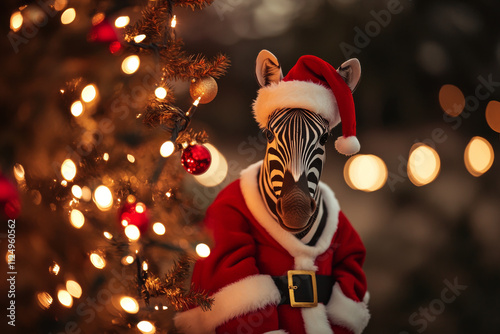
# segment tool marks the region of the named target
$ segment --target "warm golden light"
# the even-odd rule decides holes
[[[134,261],[134,257],[129,255],[127,256],[126,256],[122,258],[122,262],[124,265],[128,265],[133,263]]]
[[[85,222],[85,218],[82,212],[76,209],[73,209],[70,214],[70,220],[71,224],[76,228],[79,229],[83,226]]]
[[[125,312],[132,314],[136,314],[139,310],[139,305],[136,299],[126,296],[120,299],[120,305]]]
[[[490,143],[485,139],[477,136],[472,138],[466,147],[464,157],[465,165],[470,174],[476,177],[480,176],[489,170],[493,163],[494,159],[494,152],[492,147]]]
[[[61,268],[60,267],[56,262],[52,262],[54,263],[49,267],[49,272],[54,275],[58,275],[60,271]]]
[[[51,305],[53,301],[53,299],[52,297],[49,293],[45,292],[41,292],[37,294],[37,299],[39,303],[40,306],[45,309],[48,309]]]
[[[109,159],[109,154],[108,153],[104,153],[103,155],[103,159],[104,161],[108,161]]]
[[[68,0],[55,0],[54,4],[54,8],[56,11],[60,11],[64,9],[67,5]]]
[[[68,181],[72,181],[76,175],[76,166],[74,162],[70,159],[67,159],[62,163],[61,168],[61,173],[65,180],[66,179]]]
[[[387,168],[382,159],[374,155],[363,155],[359,154],[350,158],[346,163],[344,169],[344,178],[346,182],[351,188],[368,192],[372,192],[381,188],[386,182],[388,174]]]
[[[435,150],[427,145],[420,144],[416,144],[411,148],[407,169],[408,177],[413,184],[417,186],[422,186],[434,181],[440,170],[440,160],[439,156]]]
[[[93,265],[98,269],[102,269],[106,266],[106,262],[104,258],[100,255],[97,253],[94,252],[90,254],[90,260]]]
[[[177,22],[176,15],[174,15],[171,21],[171,27],[174,28],[176,27]]]
[[[66,25],[71,23],[75,20],[76,16],[76,12],[74,8],[68,8],[62,13],[61,18],[61,23]]]
[[[69,293],[69,294],[75,298],[80,298],[82,294],[82,289],[81,287],[76,281],[72,280],[68,280],[66,283],[66,289]]]
[[[104,232],[103,233],[104,237],[110,240],[113,238],[113,235],[110,233],[106,231]]]
[[[126,236],[131,240],[138,240],[140,237],[140,232],[137,226],[133,225],[127,225],[124,230]]]
[[[139,43],[143,41],[146,37],[146,35],[145,34],[142,34],[135,36],[133,39],[135,43]]]
[[[65,187],[67,186],[67,181],[66,180],[62,180],[61,183],[62,186]]]
[[[144,334],[154,334],[156,330],[154,325],[151,322],[147,321],[142,321],[137,324],[137,328]]]
[[[94,194],[94,201],[96,205],[101,211],[105,211],[109,210],[112,206],[113,202],[113,197],[111,192],[109,188],[103,185],[100,186],[95,189]]]
[[[72,193],[75,198],[79,199],[81,198],[83,194],[82,189],[81,187],[77,185],[73,185],[71,189]]]
[[[90,188],[86,186],[85,185],[82,189],[82,199],[87,202],[91,200],[92,194]]]
[[[135,210],[137,213],[141,213],[145,212],[146,206],[142,203],[140,202],[136,204]]]
[[[206,172],[200,175],[194,175],[194,178],[201,184],[206,187],[213,187],[218,185],[222,183],[225,179],[227,175],[228,171],[228,165],[226,160],[224,156],[212,145],[208,143],[202,145],[204,145],[209,151],[212,159],[209,167]]]
[[[210,250],[209,246],[203,243],[201,243],[197,245],[195,250],[198,255],[199,256],[203,258],[208,257],[210,254]]]
[[[81,97],[84,102],[88,103],[92,101],[96,98],[97,94],[97,89],[95,85],[94,84],[90,84],[85,87],[84,88],[81,93]]]
[[[149,267],[148,268],[148,264],[145,260],[142,264],[142,267],[143,271],[147,271]]]
[[[19,183],[25,179],[25,172],[24,168],[21,164],[17,163],[16,163],[13,168],[14,176]]]
[[[128,221],[124,219],[124,220],[121,221],[121,225],[124,227],[128,226]]]
[[[120,28],[122,28],[128,25],[130,21],[130,20],[129,16],[119,16],[115,21],[115,27]]]
[[[169,157],[175,150],[175,146],[173,142],[171,141],[167,141],[163,143],[160,149],[160,153],[162,157]]]
[[[167,95],[167,90],[163,87],[157,87],[155,90],[155,96],[159,99],[164,99]]]
[[[201,96],[197,98],[193,103],[194,106],[198,106],[200,102],[201,98]]]
[[[491,129],[499,133],[500,133],[500,102],[496,101],[490,101],[487,106],[486,110],[485,115],[487,122]]]
[[[66,307],[70,308],[73,304],[73,299],[69,292],[65,290],[59,290],[58,293],[58,299],[61,304]]]
[[[135,157],[133,155],[129,154],[127,154],[127,160],[132,163],[136,162],[135,161]]]
[[[105,18],[105,14],[101,12],[99,12],[94,15],[91,20],[93,26],[95,26],[102,22]]]
[[[122,70],[125,74],[131,74],[135,73],[138,69],[140,65],[140,58],[136,55],[130,55],[124,59],[121,66]]]
[[[23,17],[20,11],[17,11],[13,13],[10,18],[10,28],[15,32],[17,32],[21,27],[23,23]]]
[[[153,231],[158,235],[164,235],[166,233],[166,229],[164,225],[162,223],[158,222],[157,222],[153,224]]]
[[[461,114],[465,106],[465,98],[461,90],[457,86],[447,84],[442,86],[439,92],[439,99],[440,105],[444,112],[449,115],[455,117]]]
[[[78,100],[74,102],[73,103],[70,108],[71,114],[75,117],[79,117],[83,112],[83,105],[81,101],[79,100]]]

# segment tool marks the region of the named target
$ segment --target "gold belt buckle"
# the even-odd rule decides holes
[[[290,298],[290,305],[293,307],[316,307],[318,302],[317,291],[316,277],[314,271],[306,270],[290,270],[287,272],[288,280],[288,286]],[[298,287],[293,284],[293,275],[310,275],[311,277],[313,292],[313,302],[295,302],[295,291]]]

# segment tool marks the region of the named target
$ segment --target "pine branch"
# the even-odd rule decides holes
[[[212,4],[214,0],[172,0],[172,1],[175,6],[182,7],[188,7],[192,9],[192,10],[199,9],[203,9],[203,8]]]

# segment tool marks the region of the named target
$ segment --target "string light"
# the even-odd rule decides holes
[[[13,13],[10,18],[10,28],[15,32],[17,32],[21,27],[23,23],[23,17],[20,11],[17,11]]]
[[[175,150],[175,146],[173,142],[171,141],[165,141],[160,148],[160,152],[161,156],[165,158],[170,156]]]
[[[74,8],[68,8],[62,13],[61,18],[61,23],[66,25],[71,23],[75,20],[76,16],[76,12]]]
[[[48,309],[51,305],[53,301],[53,299],[51,295],[49,293],[45,292],[41,292],[37,294],[37,299],[39,303],[40,307],[45,308],[43,309]]]
[[[52,262],[54,263],[49,267],[49,273],[50,273],[57,276],[59,273],[61,268],[56,262]]]
[[[62,180],[61,183],[62,186],[65,187],[67,186],[67,181],[66,180]]]
[[[82,189],[82,199],[87,202],[91,200],[92,194],[90,188],[86,186],[85,185]]]
[[[75,298],[80,298],[82,294],[82,289],[81,287],[76,281],[72,280],[68,280],[66,283],[66,289],[69,293],[69,294]]]
[[[105,14],[101,12],[99,12],[94,15],[91,20],[93,26],[95,26],[102,22],[104,20],[105,16]]]
[[[73,179],[76,175],[76,166],[74,162],[70,159],[66,159],[61,166],[61,173],[65,180],[66,179],[68,181],[72,181]]]
[[[176,27],[177,22],[176,15],[173,15],[173,17],[171,21],[171,27],[174,28]]]
[[[109,188],[103,185],[100,186],[95,189],[94,194],[94,201],[96,205],[101,211],[105,211],[109,210],[112,206],[113,202],[113,197],[111,192]]]
[[[412,146],[408,162],[407,171],[410,181],[417,186],[422,186],[432,182],[436,178],[439,173],[440,167],[440,160],[439,156],[435,150],[429,146],[418,143]]]
[[[164,99],[167,95],[167,90],[163,87],[157,87],[154,92],[156,97],[159,99]]]
[[[124,257],[123,257],[121,262],[123,263],[121,264],[127,265],[132,264],[134,261],[134,257],[129,255]]]
[[[70,221],[73,226],[78,229],[79,229],[84,226],[85,218],[82,212],[76,209],[73,209],[70,214]]]
[[[465,106],[465,98],[461,90],[457,87],[453,85],[448,84],[442,86],[439,92],[439,102],[441,107],[445,113],[453,117],[455,117],[461,114]]]
[[[136,162],[135,161],[135,157],[133,155],[129,154],[127,154],[127,160],[132,163]]]
[[[132,314],[136,314],[139,310],[139,305],[136,299],[126,296],[120,299],[120,305],[125,312]]]
[[[142,267],[143,271],[147,271],[148,269],[148,264],[145,260],[142,264]]]
[[[490,143],[485,139],[481,137],[477,136],[471,139],[467,146],[465,150],[464,157],[465,165],[467,169],[470,174],[476,177],[480,176],[489,170],[493,163],[494,159],[494,152],[492,147]]]
[[[108,161],[109,159],[109,154],[108,153],[104,153],[103,155],[103,159],[104,161]]]
[[[90,84],[85,87],[84,88],[81,93],[81,97],[84,102],[88,103],[92,101],[96,98],[97,94],[97,89],[95,85],[94,84]]]
[[[158,235],[164,235],[166,233],[166,229],[164,225],[162,223],[158,222],[157,222],[153,224],[153,231]]]
[[[110,233],[106,231],[104,232],[103,233],[104,237],[110,240],[113,238],[113,235]]]
[[[139,56],[135,55],[130,55],[123,60],[121,67],[122,71],[126,74],[131,74],[135,73],[138,69],[140,65],[140,60]]]
[[[73,303],[73,299],[69,292],[65,290],[59,290],[58,293],[58,299],[60,303],[64,306],[69,308],[71,307]]]
[[[83,105],[81,101],[79,100],[78,100],[74,102],[73,103],[70,108],[71,114],[75,117],[79,117],[83,112]]]
[[[143,41],[146,37],[146,35],[145,34],[142,34],[135,36],[133,39],[135,43],[139,43]]]
[[[372,192],[381,188],[386,182],[388,174],[387,168],[382,159],[374,155],[363,155],[359,154],[350,158],[346,163],[344,169],[344,178],[346,182],[351,188],[368,192]]]
[[[140,202],[136,204],[135,211],[138,213],[143,213],[146,209],[146,208],[145,204],[144,204]]]
[[[18,182],[24,181],[25,177],[25,172],[24,168],[21,164],[17,163],[16,163],[13,168],[14,176]]]
[[[54,5],[53,5],[55,10],[58,11],[60,11],[64,9],[67,5],[67,0],[55,0]]]
[[[201,257],[204,258],[209,256],[210,254],[210,250],[209,246],[203,243],[199,243],[196,247],[195,249],[197,254]]]
[[[115,21],[115,27],[118,28],[122,28],[128,25],[130,21],[130,20],[129,16],[119,16]]]
[[[94,252],[90,254],[90,260],[93,265],[98,269],[102,269],[106,266],[106,262],[104,258],[102,256],[95,252]]]
[[[133,225],[127,225],[124,230],[125,234],[129,239],[134,241],[139,239],[140,237],[140,231],[137,226]],[[122,223],[123,225],[123,222]]]
[[[155,327],[151,322],[147,321],[142,321],[137,324],[137,328],[144,334],[151,334],[155,333],[156,330]]]
[[[500,133],[500,102],[496,101],[490,101],[487,106],[486,110],[485,115],[487,122],[491,129],[499,133]]]
[[[75,198],[79,199],[81,198],[83,194],[82,189],[81,187],[77,185],[73,185],[71,189],[72,193]]]

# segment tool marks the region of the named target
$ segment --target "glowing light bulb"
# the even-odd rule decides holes
[[[363,155],[359,154],[350,158],[346,163],[344,169],[344,177],[346,182],[351,188],[368,192],[376,191],[384,185],[387,179],[388,173],[385,163],[378,157],[374,155]]]
[[[135,157],[133,155],[129,154],[127,154],[127,160],[132,163],[136,162],[135,161]]]
[[[49,273],[50,273],[57,276],[59,273],[61,268],[56,262],[52,262],[54,263],[49,267]]]
[[[76,12],[74,8],[68,8],[62,13],[61,18],[61,23],[66,25],[71,23],[75,20],[76,16]]]
[[[109,154],[108,153],[104,153],[103,155],[103,159],[104,161],[108,161],[109,159]]]
[[[135,73],[138,69],[140,65],[140,58],[136,55],[130,55],[123,60],[121,67],[122,71],[126,74],[131,74]]]
[[[98,269],[102,269],[106,266],[106,262],[104,258],[100,255],[97,253],[94,252],[90,254],[90,260],[93,265]]]
[[[119,16],[115,21],[115,27],[120,28],[122,28],[128,25],[130,21],[130,20],[129,16]]]
[[[73,185],[71,189],[72,193],[75,198],[79,199],[81,198],[83,194],[82,189],[81,187],[77,185]]]
[[[142,321],[137,324],[137,328],[144,334],[154,334],[156,330],[154,325],[148,321]]]
[[[143,41],[146,37],[146,35],[145,34],[142,34],[135,36],[133,39],[135,43],[139,43]]]
[[[68,181],[72,181],[73,179],[76,175],[76,166],[74,162],[70,159],[66,159],[61,166],[61,173],[65,180],[66,179]]]
[[[124,265],[128,265],[133,263],[134,261],[134,257],[129,255],[127,256],[126,256],[122,258],[122,262]]]
[[[162,223],[158,222],[157,222],[153,224],[153,231],[158,235],[164,235],[166,233],[166,229],[164,225]]]
[[[493,163],[494,159],[494,152],[492,147],[490,143],[485,139],[481,137],[476,136],[470,140],[465,150],[464,157],[465,165],[470,174],[476,177],[480,176],[489,170]]]
[[[439,156],[435,150],[427,145],[419,144],[415,144],[412,148],[408,162],[407,171],[410,181],[417,186],[423,186],[435,180],[440,170],[440,160]]]
[[[197,254],[201,257],[204,258],[209,256],[210,254],[210,250],[209,246],[203,243],[201,243],[197,245],[195,249]]]
[[[142,264],[142,267],[143,271],[147,271],[148,269],[148,264],[145,260]]]
[[[177,22],[176,15],[174,15],[171,21],[171,27],[174,28],[176,27]]]
[[[140,202],[136,204],[135,211],[138,213],[142,213],[144,212],[146,208],[145,204],[144,204]]]
[[[96,98],[97,94],[97,89],[95,85],[94,84],[90,84],[85,87],[84,88],[81,93],[81,97],[84,102],[88,103],[92,101]]]
[[[51,305],[53,301],[53,299],[51,295],[49,293],[45,292],[41,292],[37,294],[37,299],[39,303],[40,307],[45,308],[43,309],[48,309]]]
[[[127,225],[124,230],[126,236],[131,240],[138,240],[140,237],[140,232],[137,226],[133,225]]]
[[[70,214],[70,220],[71,224],[76,228],[79,229],[83,226],[85,222],[85,218],[82,212],[76,209],[73,209]]]
[[[75,117],[79,117],[83,112],[83,105],[81,101],[79,100],[78,100],[74,102],[73,103],[70,108],[71,114]]]
[[[113,238],[113,235],[110,233],[106,231],[104,232],[103,233],[104,237],[110,240]]]
[[[13,13],[10,18],[10,28],[15,32],[17,32],[21,27],[23,23],[23,17],[20,11],[17,11]]]
[[[160,149],[160,153],[162,157],[169,157],[175,150],[175,146],[173,142],[171,141],[167,141],[163,143]]]
[[[59,290],[58,293],[58,299],[61,304],[66,307],[70,308],[73,304],[73,299],[71,295],[68,291],[64,290]]]
[[[139,310],[139,305],[136,299],[126,296],[120,299],[120,305],[125,312],[132,314],[136,314]]]
[[[25,172],[24,168],[21,164],[17,163],[16,163],[13,168],[14,175],[17,181],[21,182],[22,181],[25,179]]]
[[[96,205],[101,211],[105,211],[109,210],[112,206],[113,202],[113,197],[111,192],[109,188],[103,185],[100,186],[95,189],[94,194],[94,201]]]
[[[68,280],[66,283],[66,289],[69,293],[69,294],[75,298],[80,298],[82,294],[82,289],[81,287],[76,281],[72,280]]]
[[[167,90],[163,87],[157,87],[155,90],[155,96],[159,99],[164,99],[167,95]]]

